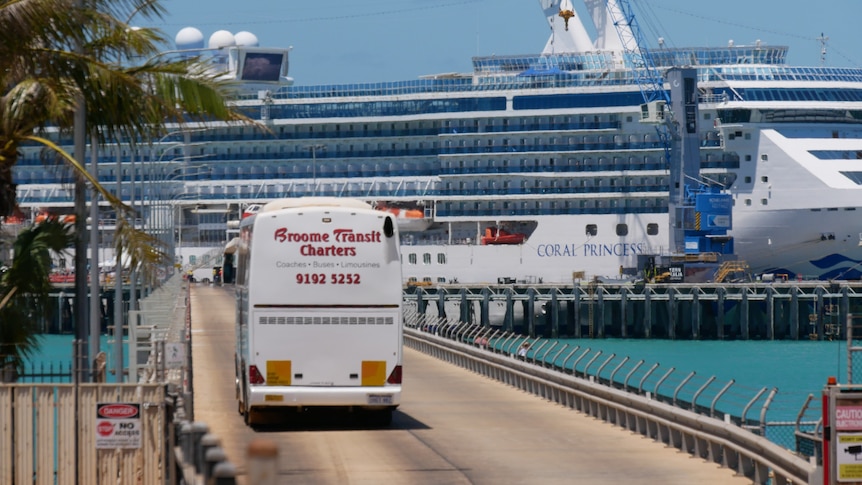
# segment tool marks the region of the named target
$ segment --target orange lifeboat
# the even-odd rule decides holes
[[[52,220],[56,218],[56,216],[47,212],[43,211],[38,213],[35,217],[34,222],[38,224],[39,223],[45,222],[49,220]]]
[[[424,211],[420,208],[403,208],[391,206],[382,203],[378,203],[375,209],[387,212],[393,215],[400,231],[405,232],[410,232],[423,231],[431,225],[432,221],[426,218]]]
[[[35,224],[42,223],[48,221],[59,221],[63,223],[70,224],[74,224],[76,220],[76,216],[73,214],[58,215],[47,211],[42,211],[37,214],[34,220]]]
[[[485,229],[485,234],[481,239],[481,245],[513,245],[522,244],[526,239],[526,235],[522,233],[511,233],[505,230],[495,227],[489,227]]]
[[[5,223],[9,225],[22,224],[25,222],[26,218],[25,214],[22,212],[18,206],[16,206],[13,211],[13,213],[5,218]]]

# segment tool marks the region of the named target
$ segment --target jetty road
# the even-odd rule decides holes
[[[246,451],[251,442],[265,438],[278,445],[278,483],[303,484],[567,484],[720,485],[749,484],[749,479],[654,441],[440,361],[408,348],[404,350],[404,377],[402,401],[389,428],[375,429],[339,415],[311,416],[308,421],[275,420],[269,425],[253,429],[246,426],[238,413],[234,385],[234,304],[232,288],[196,285],[191,289],[192,343],[195,420],[208,424],[209,431],[219,438],[228,458],[238,468],[238,483],[248,485]]]

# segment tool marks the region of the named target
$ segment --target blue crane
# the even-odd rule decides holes
[[[641,121],[655,124],[671,177],[669,196],[669,212],[671,227],[671,246],[678,252],[689,254],[716,254],[727,255],[733,253],[733,240],[726,232],[731,228],[732,198],[717,187],[709,187],[701,183],[697,103],[696,69],[690,68],[674,68],[667,73],[671,82],[671,93],[665,89],[664,76],[656,66],[641,32],[629,0],[605,0],[608,12],[621,41],[625,65],[633,72],[644,101],[641,107]],[[674,110],[681,114],[680,120],[675,119]],[[671,100],[672,91],[677,101]]]

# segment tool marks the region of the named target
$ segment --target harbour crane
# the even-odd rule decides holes
[[[728,234],[731,224],[733,200],[730,194],[722,192],[721,187],[705,185],[700,175],[700,143],[698,129],[698,105],[697,72],[694,68],[672,68],[667,71],[671,91],[665,90],[665,76],[659,70],[648,48],[629,0],[605,0],[609,16],[621,40],[624,65],[633,72],[644,102],[641,106],[641,122],[654,124],[670,175],[669,194],[670,243],[675,252],[684,254],[684,261],[691,259],[703,262],[706,255],[718,262],[733,259],[733,240]],[[683,115],[677,120],[677,114]]]

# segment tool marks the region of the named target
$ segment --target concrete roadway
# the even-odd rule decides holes
[[[313,417],[309,423],[283,422],[257,429],[247,428],[237,410],[234,386],[234,306],[232,289],[195,285],[191,291],[195,420],[204,422],[221,441],[229,460],[239,468],[239,484],[246,484],[246,450],[250,442],[261,439],[273,440],[279,448],[279,483],[304,484],[615,484],[743,484],[752,482],[729,471],[630,432],[429,357],[411,349],[405,349],[402,404],[396,412],[390,429],[371,429],[342,416]]]

